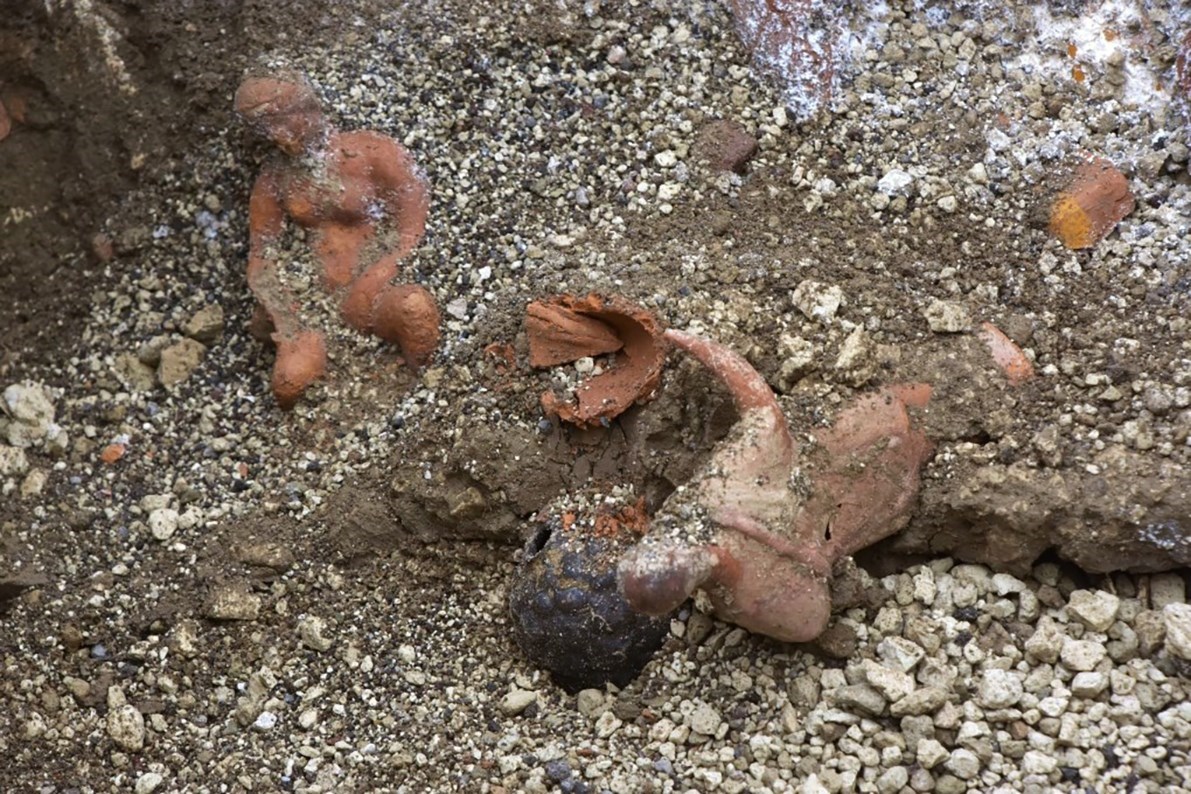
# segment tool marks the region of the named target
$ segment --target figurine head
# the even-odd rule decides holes
[[[318,96],[304,76],[297,72],[282,72],[266,76],[250,76],[243,81],[235,95],[235,110],[246,120],[256,125],[285,153],[294,156],[310,150],[326,137],[327,125]]]

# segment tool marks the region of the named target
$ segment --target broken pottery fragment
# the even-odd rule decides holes
[[[585,297],[563,295],[550,300],[531,303],[527,310],[526,330],[530,340],[531,362],[536,366],[552,366],[543,362],[564,363],[604,352],[616,352],[616,361],[601,373],[580,384],[573,399],[562,399],[548,391],[540,399],[546,413],[581,427],[596,427],[619,415],[632,405],[652,398],[660,379],[665,353],[661,327],[652,314],[619,296],[604,297],[593,293]]]
[[[988,321],[981,324],[978,335],[988,348],[995,363],[1012,386],[1020,385],[1034,376],[1034,370],[1031,361],[1013,341],[996,326]]]
[[[337,297],[341,316],[351,327],[398,345],[408,366],[422,367],[438,346],[440,317],[433,296],[422,286],[390,284],[403,260],[423,236],[429,203],[429,192],[408,151],[392,138],[373,131],[340,132],[330,124],[312,87],[301,73],[283,71],[245,79],[236,94],[236,112],[259,128],[287,157],[269,162],[255,182],[249,208],[250,246],[248,282],[261,307],[253,319],[254,335],[266,333],[278,347],[271,386],[282,408],[291,408],[310,384],[324,375],[327,356],[324,334],[304,326],[296,311],[296,298],[281,278],[278,244],[287,218],[305,228],[322,268],[323,288]]]
[[[620,350],[624,344],[613,328],[602,321],[557,302],[551,303],[536,301],[528,305],[525,323],[530,349],[530,365],[534,367],[550,367],[575,361],[583,357],[600,355]]]
[[[1084,249],[1092,247],[1111,232],[1121,220],[1133,211],[1135,202],[1125,176],[1107,160],[1101,157],[1095,157],[1077,167],[1069,186],[1056,197],[1051,209],[1049,229],[1068,249]]]

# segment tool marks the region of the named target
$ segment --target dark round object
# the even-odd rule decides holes
[[[550,671],[555,682],[569,692],[602,687],[607,681],[623,687],[639,674],[663,642],[669,630],[669,617],[654,618],[635,612],[617,591],[617,562],[626,545],[625,540],[576,525],[565,529],[560,518],[553,517],[542,523],[527,545],[509,595],[515,639],[530,661]]]

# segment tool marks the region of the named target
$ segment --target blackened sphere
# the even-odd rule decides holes
[[[654,618],[635,612],[618,592],[616,569],[619,557],[626,546],[622,539],[593,532],[590,527],[565,527],[557,516],[542,522],[528,543],[509,595],[516,641],[530,660],[549,671],[557,684],[570,692],[603,686],[607,681],[622,687],[638,675],[664,641],[669,629],[669,617]]]

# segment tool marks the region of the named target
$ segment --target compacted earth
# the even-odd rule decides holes
[[[1191,267],[1187,8],[1178,2],[720,2],[716,0],[206,4],[61,0],[14,12],[0,22],[0,691],[0,774],[8,791],[994,791],[1191,791],[1191,618],[1186,567],[1191,561]],[[924,421],[936,448],[906,530],[838,571],[833,625],[811,646],[784,645],[712,619],[700,597],[674,614],[664,647],[632,684],[567,692],[513,643],[507,598],[523,545],[542,515],[602,493],[653,510],[699,466],[736,418],[728,396],[695,364],[671,352],[656,396],[595,429],[577,430],[543,412],[542,392],[562,395],[611,358],[531,369],[523,323],[530,300],[591,292],[625,297],[670,326],[707,335],[745,355],[775,390],[797,434],[826,425],[850,399],[884,383],[917,379],[939,384],[942,398]],[[284,413],[269,391],[273,349],[248,332],[254,304],[246,283],[248,192],[270,149],[230,111],[241,76],[275,67],[305,71],[338,127],[381,130],[408,147],[432,191],[426,234],[397,279],[427,287],[442,310],[442,345],[427,369],[413,373],[390,346],[346,329],[318,293],[299,230],[291,230],[287,276],[306,298],[301,316],[329,336],[328,374]],[[1133,209],[1095,245],[1072,251],[1050,231],[1051,209],[1088,157],[1108,160],[1126,179]],[[987,362],[977,332],[992,322],[1028,356],[1034,375],[1015,385]]]

